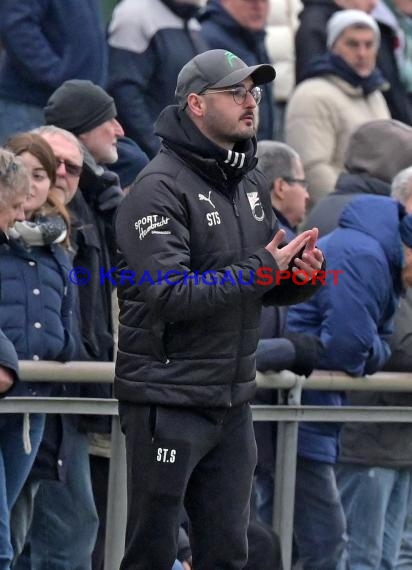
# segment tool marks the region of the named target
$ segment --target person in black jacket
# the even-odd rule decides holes
[[[249,402],[255,391],[255,352],[259,334],[259,320],[262,303],[288,304],[310,297],[318,288],[289,279],[276,285],[278,271],[301,270],[311,276],[323,266],[323,253],[316,248],[317,229],[307,231],[280,249],[284,236],[272,212],[266,180],[256,168],[256,120],[262,85],[275,78],[273,66],[266,64],[248,67],[238,56],[226,50],[210,50],[191,59],[179,73],[176,90],[177,106],[166,107],[158,119],[156,129],[163,142],[161,150],[143,171],[119,208],[116,221],[117,242],[120,250],[118,263],[120,320],[115,385],[122,428],[125,434],[128,471],[128,516],[125,553],[120,570],[170,568],[176,556],[179,515],[184,504],[190,520],[193,566],[199,570],[224,568],[234,570],[245,567],[247,559],[247,534],[251,486],[257,457]],[[270,278],[261,280],[262,272]]]

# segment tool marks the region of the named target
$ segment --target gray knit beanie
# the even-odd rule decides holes
[[[117,113],[114,100],[104,89],[88,80],[81,80],[75,79],[64,82],[50,97],[44,109],[45,119],[47,125],[53,125],[69,131],[77,136],[83,133],[87,132],[116,117]]]
[[[338,38],[346,28],[353,26],[359,25],[367,27],[373,30],[378,46],[380,42],[380,31],[376,20],[365,12],[364,11],[352,9],[336,11],[329,20],[327,24],[327,46],[329,50],[331,49]]]

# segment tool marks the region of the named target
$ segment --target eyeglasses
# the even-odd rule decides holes
[[[282,177],[283,180],[289,184],[298,184],[303,187],[303,188],[308,189],[309,185],[308,181],[305,179],[301,179],[290,177]]]
[[[62,159],[56,157],[57,167],[61,165],[62,164],[64,164],[67,174],[73,177],[80,177],[80,176],[82,172],[83,166],[81,165],[74,164],[69,161]]]
[[[257,104],[259,104],[262,98],[263,91],[259,86],[255,86],[248,90],[242,85],[232,88],[219,90],[215,89],[207,90],[199,94],[202,95],[220,93],[232,93],[234,100],[236,104],[241,105],[245,103],[248,93],[250,93]]]

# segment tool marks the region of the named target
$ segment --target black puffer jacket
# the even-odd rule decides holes
[[[253,396],[255,389],[255,352],[259,334],[259,320],[262,301],[285,303],[296,302],[314,293],[314,286],[277,286],[273,288],[257,283],[255,277],[249,285],[240,283],[250,281],[250,274],[265,266],[274,272],[278,268],[273,258],[264,248],[277,228],[265,179],[255,168],[256,139],[237,144],[233,152],[222,149],[203,136],[186,114],[173,106],[166,108],[158,120],[157,131],[164,141],[161,151],[141,173],[133,189],[120,206],[116,222],[117,240],[121,252],[119,270],[135,272],[134,284],[119,276],[118,290],[120,310],[119,347],[116,366],[115,395],[121,400],[168,405],[222,407],[241,404]],[[207,284],[203,273],[210,270],[216,273],[207,279],[217,283]],[[166,270],[177,273],[165,278]],[[230,166],[225,160],[243,167]]]

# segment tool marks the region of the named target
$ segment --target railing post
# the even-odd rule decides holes
[[[120,565],[124,552],[126,519],[127,515],[126,476],[126,457],[124,436],[121,431],[119,418],[116,414],[112,420],[111,449],[111,455],[109,472],[108,497],[105,550],[105,559],[104,570],[119,570]]]
[[[299,422],[285,422],[278,422],[277,433],[277,448],[275,473],[274,512],[273,526],[275,531],[279,537],[281,547],[283,570],[291,570],[292,561],[293,530],[297,452],[298,430]],[[305,380],[304,377],[296,376],[296,385],[288,392],[287,403],[290,405],[299,405],[301,402],[301,396],[302,386]]]

